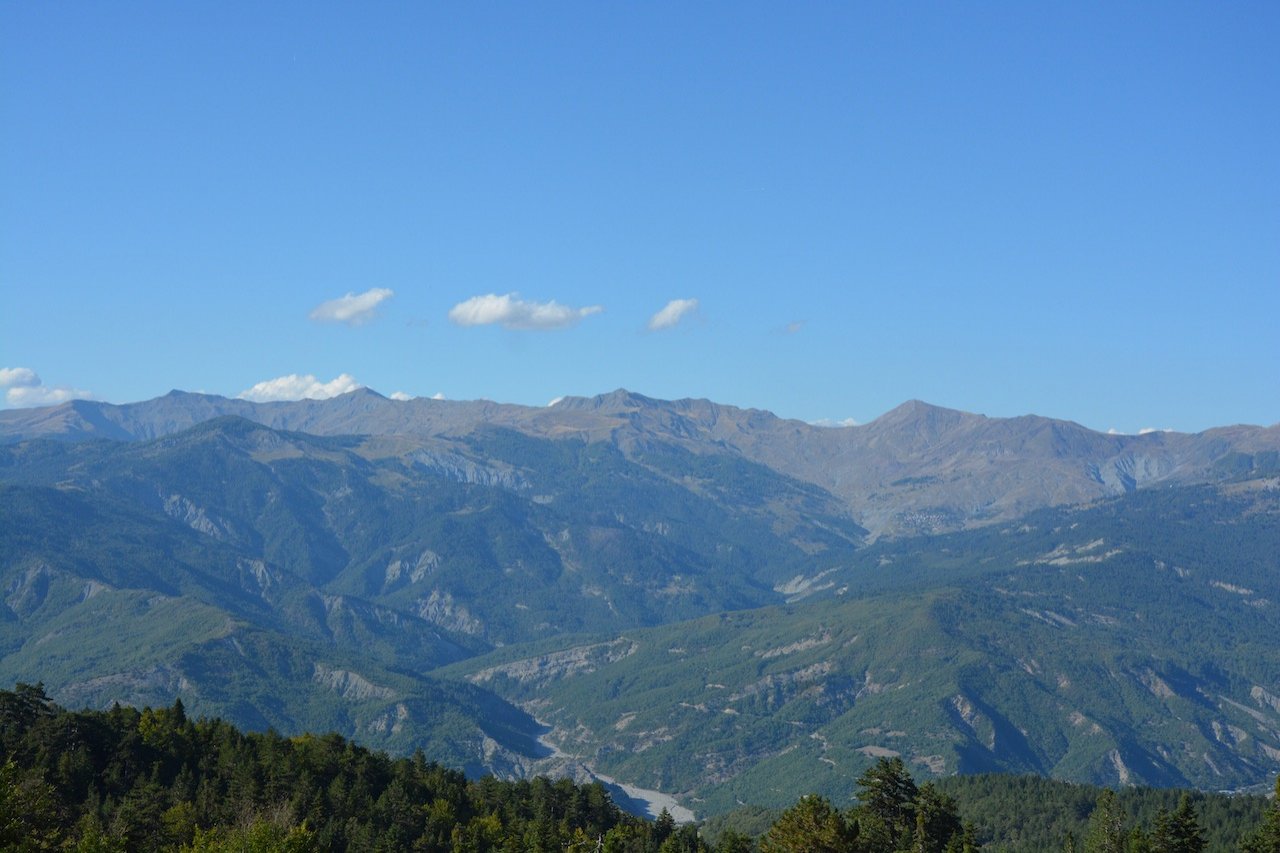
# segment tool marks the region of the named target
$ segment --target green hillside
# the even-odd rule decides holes
[[[776,583],[813,567],[838,565],[856,550],[863,533],[828,494],[731,455],[701,456],[673,446],[656,445],[632,462],[611,445],[532,438],[507,429],[480,429],[459,442],[398,437],[328,438],[274,431],[237,418],[221,418],[168,437],[139,444],[96,443],[69,445],[40,442],[0,448],[0,476],[7,482],[75,489],[89,500],[122,502],[156,522],[179,521],[203,535],[202,544],[229,547],[326,593],[350,595],[417,614],[441,627],[491,644],[621,625],[645,625],[780,601]]]
[[[1264,785],[1280,768],[1280,576],[1280,490],[1251,466],[1237,466],[1224,485],[1146,489],[1084,507],[1040,510],[1010,523],[939,536],[867,541],[831,494],[728,452],[661,441],[595,442],[479,426],[460,436],[310,436],[226,416],[148,442],[37,442],[0,446],[0,678],[45,683],[53,698],[77,705],[167,705],[180,695],[193,712],[287,733],[333,729],[370,745],[516,776],[542,771],[589,778],[594,772],[671,795],[704,816],[751,804],[785,806],[799,790],[815,790],[846,806],[858,776],[879,757],[901,756],[921,778],[999,771],[1097,783],[1236,789]]]
[[[509,648],[448,668],[525,706],[555,729],[549,738],[565,751],[603,772],[662,790],[680,791],[705,814],[745,803],[783,805],[800,786],[846,802],[858,774],[878,756],[900,754],[919,773],[1029,772],[1077,781],[1227,789],[1263,784],[1280,769],[1280,653],[1272,638],[1280,636],[1280,582],[1273,563],[1280,547],[1276,492],[1249,488],[1224,494],[1209,490],[1152,491],[1084,510],[1040,513],[1017,525],[940,538],[877,545],[835,578],[849,581],[824,601],[726,614],[526,655]],[[874,561],[892,580],[871,579],[867,561]],[[854,596],[849,587],[880,586],[880,593]],[[592,654],[607,641],[610,655]]]
[[[741,460],[696,457],[676,448],[654,448],[647,466],[625,460],[612,446],[529,438],[507,430],[483,430],[460,442],[316,437],[275,431],[235,418],[222,418],[158,440],[134,444],[37,442],[0,448],[0,583],[7,592],[0,620],[0,678],[44,683],[58,700],[93,706],[167,704],[180,694],[195,713],[215,714],[251,728],[336,730],[402,753],[419,747],[455,765],[519,773],[546,750],[532,743],[533,721],[486,690],[429,676],[431,670],[508,642],[623,625],[644,625],[780,600],[774,582],[814,562],[832,563],[854,551],[862,531],[836,513],[830,496]]]

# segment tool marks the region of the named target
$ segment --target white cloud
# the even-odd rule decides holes
[[[313,375],[302,375],[292,374],[260,382],[236,396],[242,399],[258,402],[309,399],[328,399],[364,387],[350,375],[344,373],[326,383],[322,383]]]
[[[1171,428],[1165,428],[1161,429],[1149,427],[1145,427],[1138,430],[1137,435],[1145,435],[1153,433],[1170,433],[1175,431]],[[1134,433],[1126,433],[1113,427],[1107,430],[1107,435],[1131,435]]]
[[[798,333],[805,326],[805,321],[801,320],[793,321],[785,325],[783,328],[783,333],[790,335]]]
[[[445,400],[446,398],[443,392],[437,392],[436,394],[432,395],[431,400]]]
[[[394,291],[386,288],[374,288],[360,294],[348,293],[342,297],[324,302],[311,311],[309,318],[317,322],[338,322],[353,326],[360,325],[374,318],[377,308],[380,304],[394,296]]]
[[[825,418],[810,422],[812,426],[835,428],[858,426],[859,422],[852,418],[847,418],[839,420]]]
[[[396,391],[390,395],[390,399],[398,401],[407,401],[413,399],[413,396],[403,391]]]
[[[550,330],[573,326],[584,318],[603,311],[603,307],[598,305],[577,308],[561,305],[553,301],[542,303],[521,300],[516,292],[500,296],[495,294],[475,296],[454,306],[449,313],[449,319],[459,326],[470,326],[499,324],[508,329]]]
[[[40,377],[30,368],[19,367],[17,368],[0,368],[0,387],[6,388],[25,387],[36,387],[42,384]]]
[[[57,405],[75,399],[90,399],[94,396],[87,391],[60,386],[51,387],[41,386],[22,386],[7,389],[5,393],[6,404],[18,408],[36,407]]]
[[[65,386],[45,386],[37,373],[30,368],[18,367],[16,368],[0,368],[0,388],[5,389],[4,396],[6,405],[18,408],[24,408],[56,405],[75,399],[92,399],[94,395],[90,392]]]
[[[565,399],[564,395],[556,397],[547,403],[547,407],[554,407]]]
[[[689,299],[674,299],[651,317],[648,322],[648,330],[656,331],[673,327],[679,323],[685,316],[697,310],[699,304],[696,298]]]

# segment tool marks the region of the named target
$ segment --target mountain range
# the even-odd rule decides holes
[[[1157,484],[1212,482],[1249,472],[1280,471],[1280,426],[1225,426],[1194,434],[1154,431],[1134,436],[1095,432],[1076,423],[1037,416],[994,418],[909,401],[865,425],[831,428],[697,399],[661,401],[623,390],[590,398],[566,397],[547,407],[531,407],[485,401],[391,400],[365,388],[332,399],[261,403],[177,391],[149,401],[123,405],[78,400],[50,408],[0,411],[0,442],[42,438],[76,442],[97,437],[130,442],[158,438],[228,414],[276,429],[320,435],[404,436],[442,438],[463,436],[483,427],[503,427],[532,437],[612,444],[628,457],[657,441],[701,454],[730,454],[823,489],[846,503],[850,515],[874,535],[942,532],[1012,518],[1043,506],[1078,503]]]
[[[122,406],[87,401],[0,413],[0,680],[39,682],[63,705],[169,704],[179,695],[192,712],[285,732],[332,729],[398,753],[415,750],[475,772],[603,774],[674,795],[704,815],[746,802],[784,804],[808,788],[846,797],[859,771],[879,755],[900,754],[924,775],[1001,770],[1096,782],[1240,788],[1266,784],[1280,768],[1280,426],[1120,436],[1037,416],[997,419],[910,402],[863,426],[826,428],[702,400],[661,401],[624,391],[534,408],[479,401],[392,400],[363,389],[331,400],[263,403],[181,392]]]

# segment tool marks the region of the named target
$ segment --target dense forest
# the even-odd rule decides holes
[[[1055,849],[1110,853],[1167,853],[1237,849],[1246,853],[1280,853],[1280,800],[1155,791],[1116,792],[1015,777],[968,777],[916,784],[900,758],[883,758],[859,777],[855,806],[844,810],[818,795],[801,796],[790,808],[752,827],[752,812],[719,820],[715,826],[679,825],[665,812],[654,822],[623,813],[600,784],[577,785],[571,781],[472,779],[423,758],[392,758],[331,734],[287,738],[275,733],[245,733],[218,719],[192,720],[179,700],[170,708],[70,712],[55,705],[39,686],[21,684],[0,694],[0,849],[23,851],[529,851],[599,850],[620,853],[819,853],[823,851],[953,853],[983,849]]]

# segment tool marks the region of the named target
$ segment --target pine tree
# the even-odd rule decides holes
[[[1275,787],[1275,795],[1271,807],[1267,810],[1262,823],[1252,835],[1242,842],[1241,847],[1242,853],[1280,853],[1280,778],[1278,776]]]
[[[761,839],[760,847],[761,853],[844,853],[852,848],[858,836],[857,824],[850,822],[824,798],[817,795],[809,795],[802,798],[793,806],[782,814]]]
[[[870,816],[876,822],[882,823],[888,835],[888,840],[895,848],[912,838],[916,830],[916,802],[919,791],[900,757],[883,758],[861,775],[857,781],[859,787],[857,812]]]
[[[1105,789],[1097,800],[1093,811],[1090,816],[1084,847],[1086,853],[1125,853],[1126,841],[1126,822],[1124,814],[1113,791]]]
[[[916,828],[914,842],[914,850],[918,853],[943,853],[952,839],[962,839],[963,830],[957,806],[953,798],[937,790],[933,783],[927,781],[919,789],[914,804],[916,816]]]
[[[656,820],[653,830],[653,836],[656,844],[660,845],[676,830],[676,825],[673,817],[668,810],[664,807],[661,811]]]
[[[1202,853],[1207,845],[1195,811],[1187,794],[1183,794],[1176,809],[1172,814],[1161,809],[1157,816],[1150,840],[1150,850],[1154,853]]]

